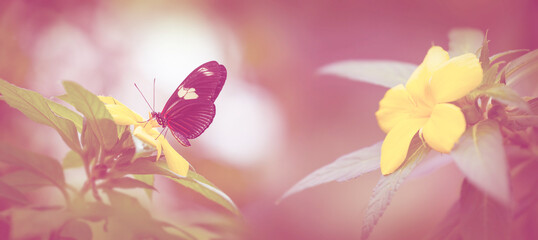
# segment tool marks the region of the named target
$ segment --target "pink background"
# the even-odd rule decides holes
[[[150,111],[132,84],[137,83],[151,102],[152,78],[157,77],[156,107],[160,109],[174,89],[192,69],[207,61],[216,60],[224,64],[229,72],[228,80],[217,102],[217,116],[214,123],[203,136],[187,149],[174,142],[177,150],[191,162],[198,171],[216,184],[234,200],[244,215],[244,220],[234,220],[239,227],[230,231],[247,239],[358,239],[363,216],[371,191],[381,173],[373,172],[350,182],[326,184],[292,196],[276,206],[275,201],[288,189],[307,174],[345,154],[382,140],[384,135],[377,125],[374,114],[386,88],[317,73],[320,67],[340,60],[357,59],[388,59],[419,63],[432,43],[447,48],[447,33],[453,27],[471,27],[489,31],[490,47],[492,53],[513,49],[536,49],[538,45],[538,2],[531,0],[505,1],[498,0],[396,1],[212,1],[87,1],[83,3],[65,0],[51,1],[0,1],[0,78],[50,97],[63,94],[61,80],[76,81],[95,93],[113,96],[144,116]],[[372,239],[413,239],[424,237],[441,219],[457,197],[462,178],[456,167],[450,165],[432,174],[406,182],[397,194],[373,233]],[[0,108],[0,141],[10,141],[19,146],[30,145],[35,151],[61,159],[67,150],[60,138],[50,129],[32,122],[2,102]],[[224,210],[199,196],[160,180],[157,188],[167,189],[156,195],[155,203],[168,211],[213,210],[230,217]]]

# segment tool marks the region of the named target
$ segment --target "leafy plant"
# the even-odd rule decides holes
[[[8,170],[0,178],[0,199],[8,205],[0,214],[0,220],[9,226],[9,238],[14,239],[40,238],[65,239],[205,239],[216,234],[202,228],[182,223],[169,223],[157,219],[134,197],[120,191],[122,189],[145,189],[151,199],[151,192],[157,190],[153,185],[155,175],[160,175],[196,192],[233,213],[239,214],[238,209],[230,198],[213,184],[201,175],[190,169],[185,177],[155,160],[157,156],[152,156],[153,151],[146,148],[140,149],[136,147],[131,129],[128,125],[117,125],[113,116],[101,98],[73,82],[63,82],[67,94],[58,97],[73,106],[78,112],[72,111],[67,107],[47,99],[36,92],[18,87],[0,79],[0,90],[2,100],[34,121],[51,127],[56,130],[70,150],[65,156],[61,165],[58,160],[6,143],[0,144],[0,160]],[[64,198],[63,204],[49,205],[28,198],[28,193],[46,186],[54,186]],[[79,189],[65,180],[64,169],[83,168],[86,175],[85,183]]]
[[[435,239],[533,239],[538,237],[537,229],[526,224],[538,222],[538,192],[536,188],[538,181],[536,172],[538,164],[538,98],[534,96],[522,97],[512,87],[526,86],[523,92],[536,91],[536,79],[538,75],[538,50],[531,51],[509,62],[502,61],[506,56],[519,54],[528,50],[512,50],[490,56],[487,37],[480,31],[472,29],[456,29],[450,32],[450,57],[465,56],[470,59],[479,59],[480,64],[475,64],[474,60],[462,65],[452,67],[452,71],[445,73],[453,76],[458,69],[480,68],[478,82],[468,91],[459,93],[463,96],[450,103],[460,109],[465,118],[465,126],[454,148],[440,148],[445,155],[432,151],[437,148],[431,145],[422,129],[413,136],[401,165],[396,165],[388,171],[384,171],[370,198],[362,228],[362,239],[367,239],[389,204],[392,197],[407,176],[413,172],[430,172],[445,165],[447,158],[453,161],[465,176],[460,197],[446,217],[428,238]],[[392,61],[353,60],[333,63],[322,68],[320,72],[392,88],[386,95],[404,96],[405,89],[402,85],[421,74],[425,67],[407,63]],[[345,181],[380,168],[380,159],[383,170],[383,141],[344,156],[306,176],[283,195],[279,201],[305,189],[333,181]],[[467,75],[454,78],[445,77],[444,89],[450,88]],[[425,102],[432,102],[427,107],[441,102],[427,93]],[[453,134],[444,130],[433,137],[443,139],[442,133]],[[401,103],[391,107],[398,111],[402,108]],[[445,65],[429,71],[438,71]],[[429,112],[426,116],[430,118],[434,113]],[[432,51],[444,53],[432,47]],[[446,120],[439,118],[437,124]],[[397,150],[385,149],[389,152]],[[381,126],[385,130],[378,117]]]

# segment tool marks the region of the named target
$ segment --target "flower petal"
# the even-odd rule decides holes
[[[465,130],[466,126],[465,118],[460,108],[452,104],[448,104],[437,104],[433,109],[430,118],[422,130],[423,136],[427,144],[436,151],[443,153],[449,153],[452,149],[454,145],[459,139]]]
[[[115,123],[119,125],[134,125],[139,124],[144,121],[142,117],[138,114],[133,111],[117,100],[115,98],[106,96],[97,96],[105,105],[107,109],[111,114],[114,119]]]
[[[148,132],[148,131],[143,130],[145,129],[141,126],[136,126],[133,132],[133,135],[141,140],[147,144],[153,146],[157,151],[157,160],[159,159],[162,150],[161,141],[156,140],[157,135],[153,136],[152,136],[156,131],[158,135],[159,134],[160,133],[153,129],[149,129],[153,131]]]
[[[430,103],[432,99],[430,91],[428,87],[431,78],[433,73],[445,62],[449,60],[449,54],[439,46],[434,46],[430,48],[423,61],[419,66],[413,73],[406,84],[406,88],[413,97],[416,102]]]
[[[409,147],[411,141],[413,137],[417,132],[428,120],[427,118],[409,118],[411,119],[406,119],[400,122],[393,127],[387,135],[382,145],[381,152],[381,159],[380,164],[381,170],[383,175],[387,175],[393,172],[398,169],[405,160]]]
[[[170,170],[182,176],[187,176],[189,169],[189,163],[178,153],[175,150],[163,136],[160,136],[162,137],[162,141],[160,138],[162,145],[164,154],[166,157],[166,161],[168,166]]]
[[[412,101],[411,97],[407,91],[402,84],[400,84],[388,90],[383,98],[379,104],[379,110],[375,113],[380,127],[383,131],[387,133],[398,123],[405,119],[409,118],[409,116],[415,107],[415,105]]]
[[[106,104],[105,106],[112,116],[117,125],[134,125],[139,124],[144,121],[142,117],[139,115],[135,113],[125,106],[120,105],[116,105]]]
[[[123,104],[119,101],[113,97],[109,96],[98,96],[98,97],[102,102],[106,104],[119,105],[126,106]]]
[[[455,101],[464,96],[477,87],[482,82],[483,72],[479,60],[474,54],[469,53],[451,59],[443,64],[433,75],[430,82],[430,89],[437,103],[443,103]]]

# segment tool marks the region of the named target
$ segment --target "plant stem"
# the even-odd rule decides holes
[[[98,193],[95,182],[95,178],[94,175],[92,174],[89,180],[92,189],[92,193],[95,199],[99,201],[100,202],[102,202],[102,200]],[[98,157],[96,164],[93,166],[101,164],[103,161],[104,156],[103,155],[103,147],[101,146],[100,145]],[[93,173],[93,171],[91,172]]]
[[[88,179],[84,184],[82,188],[80,193],[83,198],[84,194],[88,191],[90,187],[92,190],[92,194],[97,201],[102,202],[102,200],[98,193],[98,192],[95,185],[95,179],[90,168],[90,166],[92,161],[84,161],[84,168]],[[102,149],[100,146],[97,162],[101,162],[102,154]]]

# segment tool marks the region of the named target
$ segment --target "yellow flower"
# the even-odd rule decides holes
[[[419,132],[429,147],[441,153],[449,153],[466,128],[466,124],[464,115],[459,107],[450,103],[466,95],[481,83],[483,74],[478,58],[473,54],[466,54],[449,59],[448,53],[440,47],[434,45],[428,52],[423,61],[413,73],[408,80],[405,87],[401,84],[388,90],[379,104],[379,110],[375,113],[379,126],[387,135],[382,145],[380,166],[383,175],[387,175],[398,169],[405,160],[410,143],[414,135]]]
[[[155,119],[151,119],[146,123],[142,117],[112,97],[99,96],[100,100],[104,102],[106,107],[111,114],[116,124],[121,125],[135,125],[133,135],[149,145],[153,146],[157,151],[157,158],[158,160],[162,152],[164,152],[169,169],[178,174],[186,177],[189,170],[189,163],[179,154],[174,149],[159,131],[155,130],[154,128],[159,126]]]

